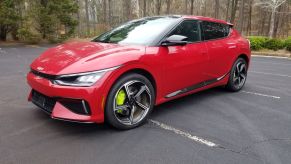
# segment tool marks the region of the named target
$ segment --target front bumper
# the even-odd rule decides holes
[[[79,87],[61,86],[53,84],[50,80],[36,75],[30,72],[27,76],[27,81],[32,89],[27,100],[31,101],[42,109],[52,117],[52,118],[57,119],[76,122],[84,122],[82,123],[94,122],[99,123],[104,122],[104,103],[105,96],[102,96],[101,84],[99,84],[89,87]],[[75,107],[79,105],[66,105],[63,101],[66,100],[75,101],[80,103],[80,108]]]

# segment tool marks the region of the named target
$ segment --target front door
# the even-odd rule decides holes
[[[161,47],[162,51],[165,52],[164,59],[164,73],[166,82],[165,87],[167,95],[166,97],[174,97],[177,93],[181,93],[181,90],[185,91],[185,89],[198,84],[208,79],[205,73],[205,68],[207,68],[208,63],[208,59],[209,59],[206,46],[204,42],[201,42],[201,35],[200,31],[199,22],[195,20],[185,20],[172,32],[167,36],[176,35],[182,35],[187,37],[188,44],[181,46],[175,46]]]

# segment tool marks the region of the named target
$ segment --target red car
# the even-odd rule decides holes
[[[179,97],[191,94],[195,92],[218,86],[223,86],[232,91],[239,91],[245,84],[250,57],[250,44],[232,27],[233,25],[222,20],[198,16],[159,16],[144,18],[128,22],[101,35],[90,42],[75,42],[63,44],[47,50],[31,64],[31,70],[27,76],[28,83],[32,89],[28,99],[56,119],[80,122],[90,122],[101,123],[105,120],[113,126],[120,129],[129,129],[141,125],[147,118],[154,106]]]

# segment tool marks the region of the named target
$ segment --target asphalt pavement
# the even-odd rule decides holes
[[[23,163],[27,164],[52,163],[89,163],[100,164],[104,163],[133,164],[172,164],[209,163],[230,164],[237,163],[246,164],[253,163],[286,164],[291,162],[291,59],[253,57],[251,63],[247,81],[242,91],[235,93],[228,92],[221,88],[212,89],[191,95],[157,106],[146,124],[138,128],[126,131],[118,131],[105,124],[79,124],[53,120],[35,106],[27,101],[27,96],[29,89],[25,77],[32,60],[49,46],[27,46],[5,47],[0,47],[0,164]]]

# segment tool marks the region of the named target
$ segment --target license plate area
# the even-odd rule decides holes
[[[52,111],[55,105],[56,101],[55,99],[44,95],[34,90],[32,92],[32,102],[39,107],[49,113],[52,113]]]

